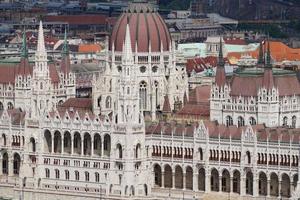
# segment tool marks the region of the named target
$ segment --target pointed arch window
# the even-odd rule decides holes
[[[297,118],[298,117],[294,116],[292,118],[292,128],[296,128],[296,123],[297,125],[296,121],[297,123]]]
[[[145,110],[147,109],[147,83],[145,81],[141,81],[143,82],[140,82],[139,94],[140,98],[140,109]]]
[[[233,124],[233,120],[231,116],[227,116],[226,119],[226,126],[232,126]]]
[[[245,124],[244,118],[240,116],[238,118],[238,127],[244,126]]]

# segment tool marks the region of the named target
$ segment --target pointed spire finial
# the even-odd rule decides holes
[[[222,39],[222,37],[220,37],[219,52],[218,62],[218,66],[223,67],[224,67],[225,63],[223,55]]]
[[[67,38],[67,30],[65,27],[64,40],[64,41],[62,49],[62,57],[64,57],[68,55],[69,54],[69,50]]]
[[[24,27],[22,42],[21,53],[21,58],[28,58],[28,51],[26,39],[26,31]]]
[[[46,52],[45,47],[44,34],[42,21],[40,21],[39,29],[38,34],[38,40],[37,53],[44,53]]]
[[[266,62],[266,66],[267,68],[271,68],[272,67],[271,62],[271,58],[270,45],[270,41],[268,37],[267,45],[267,49]]]
[[[130,30],[129,23],[127,23],[126,27],[125,42],[124,40],[123,51],[123,57],[122,59],[127,62],[133,61],[133,56],[131,42]]]
[[[263,45],[261,41],[259,48],[258,62],[256,63],[259,65],[264,65],[264,58]]]

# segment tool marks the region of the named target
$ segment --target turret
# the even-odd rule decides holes
[[[37,50],[35,56],[35,64],[33,68],[33,75],[32,82],[33,80],[32,89],[32,98],[31,96],[32,102],[31,101],[32,109],[32,115],[30,115],[34,118],[38,118],[43,112],[48,111],[51,109],[52,103],[52,94],[51,96],[52,87],[51,83],[48,63],[47,56],[44,39],[44,35],[42,22],[40,22],[40,24],[38,34],[38,41]]]
[[[65,28],[64,41],[61,54],[62,55],[61,66],[61,70],[64,74],[64,75],[68,76],[68,75],[70,72],[70,61],[69,52],[69,48],[67,40],[67,32]]]
[[[126,29],[125,42],[124,40],[122,55],[122,71],[120,75],[120,82],[118,96],[118,109],[116,119],[116,123],[130,123],[135,124],[139,123],[139,119],[140,115],[139,110],[139,101],[138,97],[137,78],[136,76],[137,72],[136,66],[134,65],[134,61],[132,49],[131,44],[130,31],[129,24],[127,24]]]
[[[225,62],[223,56],[222,39],[221,37],[220,40],[220,46],[219,50],[218,63],[216,73],[215,82],[218,87],[223,87],[226,83],[226,76],[225,69],[224,65],[225,67]]]

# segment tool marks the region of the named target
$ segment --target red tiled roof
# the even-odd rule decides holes
[[[247,45],[246,41],[244,39],[238,38],[224,38],[224,40],[225,44],[240,45]]]
[[[184,105],[182,109],[177,112],[176,115],[177,117],[192,118],[208,118],[210,114],[209,97],[210,99],[210,86],[199,86],[194,89],[190,91],[188,103]]]
[[[173,110],[171,110],[170,102],[167,94],[166,96],[165,94],[163,107],[162,111],[168,113],[169,113]]]
[[[95,53],[100,52],[102,48],[101,47],[99,44],[83,44],[79,45],[79,47],[78,52],[81,53]]]
[[[17,75],[23,75],[27,76],[28,75],[32,75],[33,69],[33,65],[24,59],[22,58],[19,64],[14,64],[16,65],[10,64],[4,64],[0,65],[0,83],[4,84],[8,84],[9,83],[13,84],[15,83],[15,79]],[[54,84],[56,84],[60,82],[58,72],[54,64],[48,64],[49,68],[51,82]]]
[[[281,42],[274,41],[270,41],[270,50],[272,59],[278,62],[281,62],[285,60],[294,61],[299,61],[300,59],[300,48],[297,49],[288,47],[288,46]],[[243,52],[244,53],[238,52],[229,52],[227,56],[230,61],[231,58],[240,59],[243,54],[247,54],[254,58],[258,58],[259,56],[259,46],[255,51]],[[263,47],[265,50],[267,47],[267,42],[264,42]]]
[[[153,122],[150,124],[146,124],[146,134],[162,135],[167,136],[171,136],[172,134],[175,136],[180,136],[185,137],[183,136],[193,137],[195,128],[196,128],[200,125],[197,123],[188,124],[184,122],[179,123],[175,121],[164,122],[163,120],[159,122]],[[287,143],[288,142],[299,143],[300,128],[293,129],[280,127],[276,128],[266,128],[263,124],[251,126],[253,130],[256,135],[258,141],[265,141],[269,140],[271,142],[283,142]],[[210,138],[214,138],[229,139],[229,138],[237,140],[241,140],[242,132],[247,130],[248,126],[239,127],[235,126],[230,126],[228,127],[222,124],[219,124],[215,121],[210,121],[206,120],[202,122],[208,131]]]
[[[88,25],[92,24],[99,25],[105,25],[106,23],[107,16],[103,15],[60,15],[56,16],[45,16],[44,22],[65,22],[70,24],[71,25]]]
[[[263,87],[263,76],[240,76],[234,75],[232,80],[231,83],[231,95],[234,96],[252,96],[254,97],[258,95],[258,89]],[[279,92],[279,96],[283,96],[300,95],[300,84],[298,80],[296,75],[294,76],[290,75],[287,75],[283,76],[273,76],[273,79],[275,88],[278,88]]]
[[[197,57],[192,59],[187,59],[186,67],[187,73],[192,73],[190,72],[195,71],[197,73],[204,71],[204,70],[209,68],[216,67],[218,62],[217,57],[211,56],[207,56],[209,57],[201,58]],[[225,58],[224,60],[228,62],[229,61]]]
[[[67,108],[72,108],[76,109],[76,108],[80,109],[84,109],[88,110],[92,109],[92,99],[90,98],[69,98],[68,100],[63,103],[60,107]]]

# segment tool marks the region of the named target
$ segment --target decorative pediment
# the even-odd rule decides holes
[[[74,124],[80,124],[81,120],[81,119],[77,111],[76,110],[73,120]]]
[[[247,126],[247,128],[246,129],[242,131],[242,140],[246,142],[255,142],[256,140],[256,136],[254,132],[254,131],[251,126]]]
[[[208,129],[206,128],[204,123],[202,119],[199,123],[199,125],[196,129],[196,135],[198,138],[205,139],[208,137]]]
[[[2,116],[1,117],[1,121],[5,123],[5,122],[8,123],[10,122],[10,117],[7,111],[8,110],[3,110]]]

